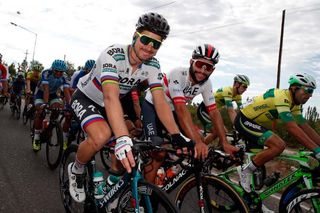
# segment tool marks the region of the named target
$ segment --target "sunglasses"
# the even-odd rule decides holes
[[[249,87],[245,84],[242,84],[242,86],[245,90],[246,89]]]
[[[150,45],[148,44],[152,43],[152,47],[155,49],[159,49],[162,43],[162,41],[152,38],[144,34],[140,34],[138,31],[137,33],[140,38],[140,42],[145,45]]]
[[[313,94],[314,90],[314,89],[310,87],[300,86],[302,87],[299,87],[303,89],[305,93],[309,94]]]
[[[204,71],[205,70],[209,73],[213,72],[215,68],[214,65],[201,61],[197,60],[194,60],[195,66],[200,69],[203,69],[204,67]]]

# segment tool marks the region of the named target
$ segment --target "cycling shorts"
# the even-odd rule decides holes
[[[235,128],[244,138],[248,140],[249,146],[263,146],[265,142],[268,138],[274,134],[272,131],[260,125],[244,116],[241,112],[239,112],[236,117],[234,122]]]
[[[38,90],[36,94],[34,96],[35,102],[35,106],[37,105],[41,105],[45,103],[43,98],[44,92],[39,90]],[[62,99],[59,98],[56,93],[51,93],[53,94],[49,94],[49,105],[51,105],[55,103],[63,104],[63,103]]]
[[[71,107],[73,111],[74,117],[77,121],[77,122],[81,124],[81,128],[85,131],[86,128],[91,124],[95,122],[107,121],[107,117],[106,115],[105,108],[100,106],[90,99],[78,89],[73,93],[71,101]]]

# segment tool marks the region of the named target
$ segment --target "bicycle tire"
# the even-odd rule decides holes
[[[87,192],[87,188],[85,184],[86,196],[86,200],[84,202],[80,203],[75,202],[71,196],[69,192],[69,182],[68,173],[67,169],[69,164],[75,161],[75,156],[78,149],[78,145],[76,144],[71,144],[65,151],[63,155],[61,160],[61,164],[59,170],[59,175],[60,193],[61,199],[66,212],[69,213],[97,212],[93,196],[89,196],[91,195]]]
[[[305,185],[302,178],[292,184],[287,187],[282,194],[280,199],[279,206],[280,207],[285,206],[292,197],[298,193],[304,188],[305,188]],[[280,211],[280,208],[279,209]]]
[[[146,212],[169,213],[177,213],[178,211],[174,204],[170,201],[166,193],[156,186],[143,180],[138,182],[138,190],[139,198],[150,198],[152,207],[152,210],[148,209],[147,205],[145,203],[147,199],[141,199],[137,202],[134,201],[132,195],[132,186],[129,184],[123,192],[119,197],[119,199],[117,203],[116,212],[135,212],[132,206],[133,203],[138,204],[141,212]],[[113,204],[109,205],[110,206]]]
[[[53,170],[57,168],[60,163],[62,157],[63,151],[63,135],[62,130],[59,124],[60,123],[53,123],[51,129],[52,127],[50,136],[47,135],[46,148],[46,157],[47,163],[50,169]],[[48,128],[46,133],[50,132]],[[56,140],[52,140],[54,139],[54,136],[56,136]]]
[[[304,189],[297,193],[292,197],[288,201],[284,206],[280,206],[279,208],[279,212],[284,212],[288,213],[295,212],[293,213],[302,212],[315,212],[319,213],[320,211],[320,188],[316,188],[312,189]],[[313,201],[317,203],[315,207]]]
[[[26,125],[28,121],[29,117],[28,115],[27,108],[25,105],[22,113],[22,120],[24,125]]]
[[[21,97],[17,97],[16,104],[16,119],[19,120],[21,115]]]
[[[222,179],[218,177],[210,175],[206,175],[202,177],[203,184],[205,184],[205,188],[204,194],[210,196],[210,201],[206,200],[203,204],[206,208],[206,212],[249,212],[249,208],[245,202],[232,186],[231,186]],[[181,212],[199,212],[199,202],[197,190],[197,186],[196,177],[192,176],[184,182],[176,195],[175,199],[175,203],[178,208]],[[209,207],[208,203],[212,204]]]

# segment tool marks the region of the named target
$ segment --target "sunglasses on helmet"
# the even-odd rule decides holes
[[[210,73],[214,71],[215,68],[214,65],[198,60],[194,60],[194,63],[196,67],[200,69],[204,68],[206,71]]]
[[[151,43],[153,48],[155,49],[159,49],[162,43],[162,41],[152,38],[144,34],[140,34],[138,31],[137,33],[140,38],[140,42],[145,45],[149,45]]]

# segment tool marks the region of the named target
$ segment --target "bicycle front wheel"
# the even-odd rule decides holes
[[[279,212],[294,213],[302,213],[307,212],[316,213],[320,213],[320,188],[316,188],[314,189],[308,189],[302,190],[290,199],[285,206],[280,206]]]
[[[158,187],[150,183],[141,180],[138,184],[138,199],[140,200],[135,200],[132,195],[132,186],[130,185],[126,188],[119,198],[117,206],[117,212],[135,212],[134,206],[137,205],[140,212],[146,212],[169,213],[177,213],[178,211],[174,205],[170,201],[165,192],[161,191]]]
[[[175,200],[176,205],[181,212],[200,212],[200,207],[204,206],[206,212],[249,212],[249,209],[245,202],[232,186],[228,185],[225,181],[218,177],[209,175],[207,175],[202,177],[203,186],[204,186],[202,190],[204,194],[203,199],[199,199],[199,194],[198,192],[196,178],[192,177],[185,181],[180,189],[177,194]]]
[[[52,170],[57,168],[61,160],[61,159],[63,152],[63,135],[62,130],[59,124],[57,123],[52,125],[51,129],[46,129],[47,133],[46,152],[46,157],[49,168],[52,169]]]

